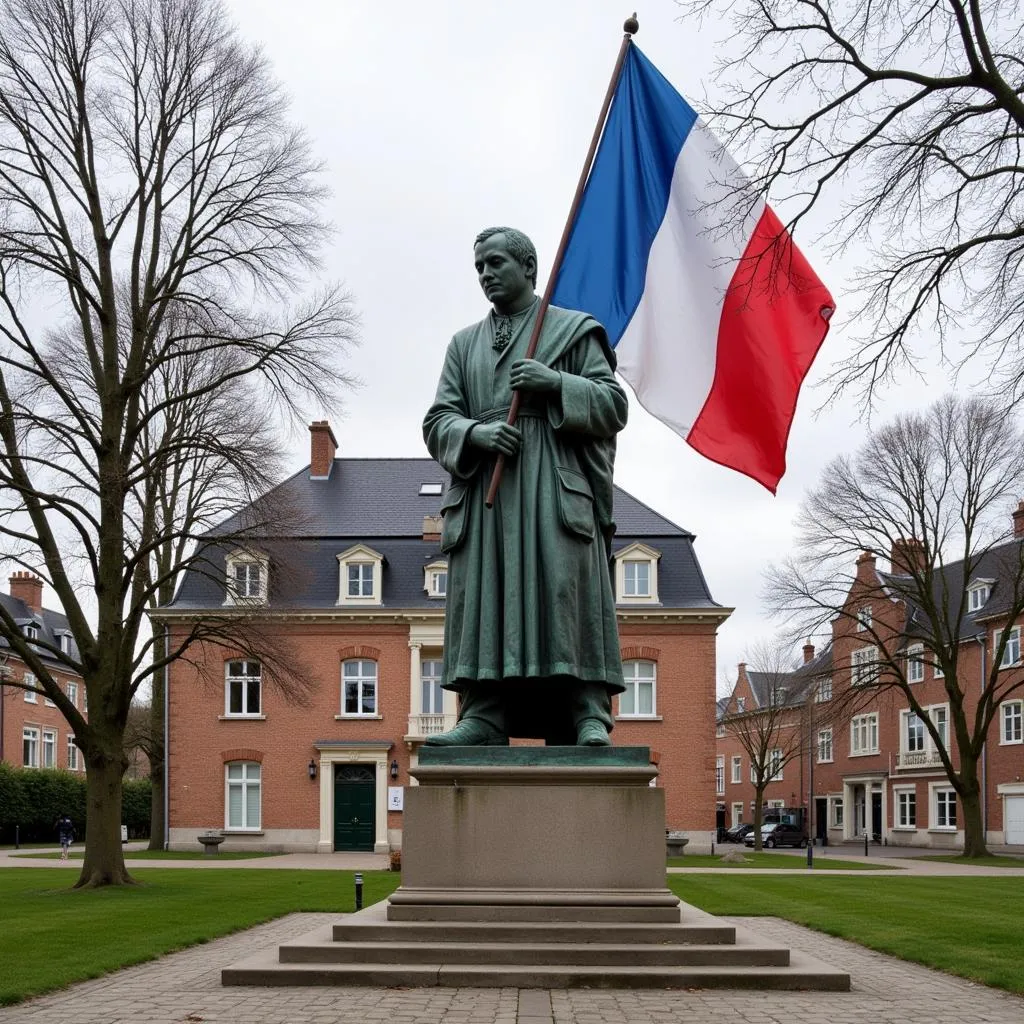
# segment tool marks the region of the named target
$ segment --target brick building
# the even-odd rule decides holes
[[[445,473],[430,459],[346,459],[336,457],[336,440],[327,422],[311,425],[311,465],[282,484],[273,496],[298,512],[302,524],[287,538],[252,539],[243,549],[224,549],[211,556],[212,571],[187,573],[173,602],[155,616],[175,637],[197,619],[248,617],[269,643],[290,646],[307,686],[305,703],[287,699],[262,663],[211,645],[195,648],[168,672],[168,758],[169,842],[172,848],[193,848],[198,834],[212,828],[225,831],[231,846],[329,852],[336,849],[386,850],[401,843],[401,790],[425,737],[455,724],[455,695],[439,688],[447,569],[440,547],[440,513],[447,484]],[[689,833],[693,848],[709,847],[714,825],[714,802],[710,790],[714,759],[713,721],[707,711],[715,692],[715,630],[731,611],[713,602],[694,552],[694,537],[618,488],[615,495],[614,571],[626,692],[614,700],[616,745],[649,745],[660,765],[669,827]]]
[[[815,668],[821,678],[793,715],[804,722],[810,739],[798,764],[789,765],[764,794],[768,804],[807,807],[812,792],[811,832],[832,842],[863,841],[865,831],[877,843],[947,849],[963,847],[963,824],[956,794],[944,772],[934,738],[899,689],[861,688],[858,684],[882,670],[879,645],[902,663],[904,676],[950,752],[955,768],[959,760],[942,669],[926,651],[922,616],[902,594],[899,576],[879,568],[872,555],[859,557],[843,614],[834,619],[832,641],[822,656],[805,647],[806,666],[793,675]],[[986,553],[965,581],[963,562],[946,563],[933,584],[955,602],[967,595],[956,644],[957,676],[968,695],[966,711],[972,717],[1002,631],[1010,631],[999,669],[999,689],[1024,681],[1021,637],[1024,615],[1008,621],[1007,610],[1024,549],[1024,501],[1014,515],[1014,538]],[[1018,689],[1001,700],[988,732],[980,770],[984,826],[988,844],[1024,845],[1024,689]],[[728,823],[752,819],[749,769],[728,726],[738,702],[759,699],[742,666],[732,697],[719,704],[717,750],[717,799]],[[897,541],[888,566],[907,564],[915,542]]]
[[[42,693],[5,684],[5,680],[34,685],[36,677],[4,639],[0,637],[0,760],[16,766],[58,768],[85,772],[84,761],[74,742],[73,732],[56,705]],[[0,594],[0,603],[21,630],[27,640],[38,640],[64,651],[74,651],[73,641],[65,615],[42,607],[43,581],[32,573],[19,571],[9,577],[10,594]],[[71,702],[85,713],[87,709],[85,687],[81,677],[70,672],[42,647],[36,647],[37,652]]]

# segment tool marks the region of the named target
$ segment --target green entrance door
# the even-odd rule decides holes
[[[363,765],[339,765],[335,767],[334,790],[334,851],[373,851],[375,831],[375,770],[373,766]]]

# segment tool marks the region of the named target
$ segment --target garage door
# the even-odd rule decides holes
[[[1005,843],[1013,845],[1024,845],[1024,795],[1006,795],[1004,799],[1005,821]]]

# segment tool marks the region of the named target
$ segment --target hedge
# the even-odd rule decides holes
[[[76,840],[84,839],[86,819],[86,779],[82,774],[56,769],[39,769],[16,767],[0,761],[0,844],[14,844],[17,825],[19,842],[57,842],[55,823],[64,812],[72,819]],[[150,822],[151,782],[147,779],[127,780],[123,782],[122,822],[127,825],[130,838],[148,837]]]

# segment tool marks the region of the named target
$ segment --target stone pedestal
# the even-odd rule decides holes
[[[406,788],[403,818],[403,884],[389,899],[388,916],[390,920],[474,920],[679,921],[679,901],[665,885],[665,831],[664,792],[650,785],[658,771],[651,764],[647,747],[423,747],[413,775],[420,785]]]

